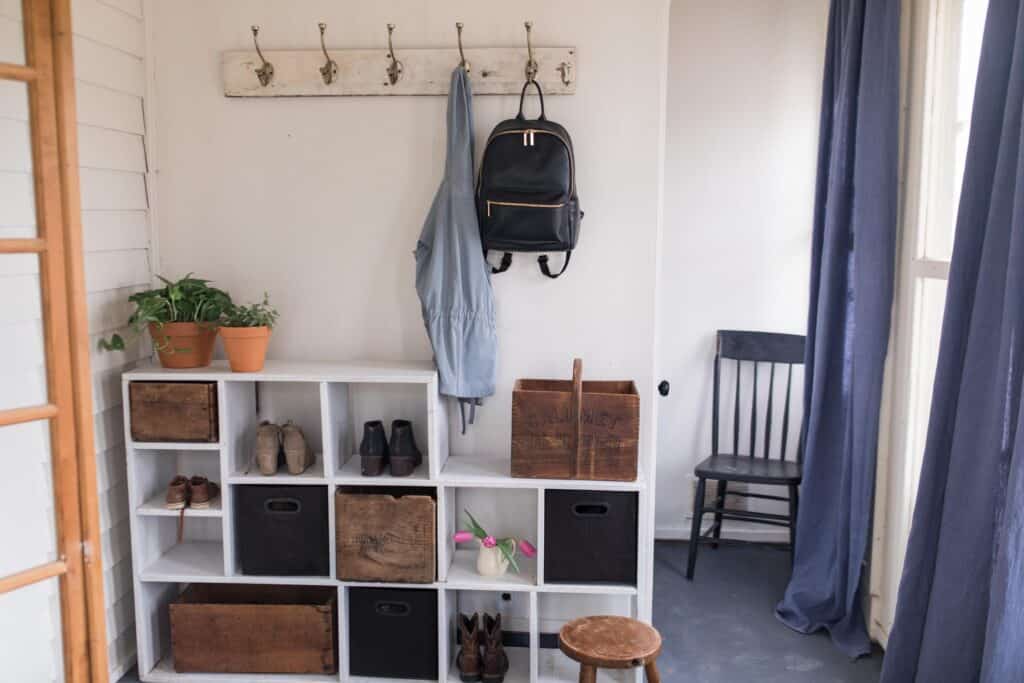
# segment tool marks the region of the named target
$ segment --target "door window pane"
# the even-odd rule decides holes
[[[59,592],[59,581],[54,578],[0,595],[0,679],[11,682],[38,683],[60,683],[64,680]]]
[[[28,85],[21,82],[0,80],[0,239],[15,237],[34,237],[37,233],[29,120]],[[4,19],[0,15],[0,29]],[[6,0],[0,0],[1,8]],[[4,44],[0,35],[0,45]]]
[[[21,0],[0,0],[0,62],[12,63],[21,65],[25,65],[24,36],[24,25],[22,19],[22,5]]]
[[[4,353],[0,354],[0,410],[28,407],[47,403],[48,399],[39,273],[39,257],[35,254],[1,254],[0,259],[0,336],[4,341]]]
[[[59,559],[55,530],[55,513],[50,442],[48,420],[0,427],[0,455],[4,463],[4,474],[0,479],[0,537],[3,541],[4,551],[0,553],[0,576],[6,576]]]
[[[922,253],[926,258],[947,261],[951,258],[953,239],[962,183],[978,65],[988,0],[958,0],[942,4],[938,16],[939,26],[933,68],[929,76],[933,95],[929,123],[929,142],[926,156],[929,164],[928,197]]]

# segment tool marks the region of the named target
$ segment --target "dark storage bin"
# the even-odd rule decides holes
[[[236,552],[241,573],[248,575],[289,576],[297,575],[329,576],[329,536],[327,488],[322,486],[296,485],[288,486],[254,485],[241,485],[234,488],[235,504]]]
[[[353,588],[348,591],[348,610],[349,666],[351,676],[358,676],[438,680],[438,613],[437,594],[435,590],[413,589]]]
[[[192,584],[168,606],[174,670],[179,673],[292,674],[333,674],[337,672],[337,590],[325,587]]]
[[[546,582],[588,583],[593,582],[605,582],[635,585],[637,581],[638,521],[638,496],[636,492],[614,492],[567,490],[548,490],[545,494],[545,553],[544,578]]]

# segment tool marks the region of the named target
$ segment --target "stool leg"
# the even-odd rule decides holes
[[[652,660],[646,664],[645,669],[647,679],[648,683],[661,683],[660,675],[656,665],[656,661]]]
[[[581,664],[579,678],[579,683],[596,683],[597,679],[597,671],[595,667],[587,664]]]

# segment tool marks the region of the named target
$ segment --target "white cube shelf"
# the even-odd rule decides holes
[[[543,575],[544,492],[550,489],[633,491],[646,497],[650,485],[643,473],[636,482],[513,479],[508,458],[449,456],[447,403],[439,396],[437,372],[431,363],[326,363],[269,361],[260,373],[232,373],[222,361],[198,370],[169,370],[155,366],[136,369],[123,375],[139,675],[146,683],[277,683],[334,681],[376,683],[390,679],[357,677],[348,675],[347,591],[354,587],[426,588],[437,591],[439,610],[439,683],[454,682],[458,612],[502,611],[505,631],[513,632],[529,646],[508,648],[511,664],[506,683],[576,681],[577,669],[556,650],[543,646],[566,620],[587,614],[618,613],[636,616],[651,582],[642,580],[640,585],[546,584]],[[331,675],[177,674],[172,663],[167,605],[190,583],[230,583],[334,586],[339,594],[339,674]],[[431,584],[369,583],[336,580],[334,494],[340,486],[433,488],[437,501],[437,580]],[[236,562],[232,500],[234,487],[245,484],[323,486],[328,492],[330,577],[240,575]],[[218,443],[138,443],[131,440],[128,386],[131,381],[209,381],[217,384],[220,437]],[[392,419],[411,419],[424,462],[410,477],[362,477],[357,451],[364,421],[381,419],[389,431]],[[488,579],[476,574],[476,546],[453,544],[452,533],[462,527],[466,508],[494,535],[527,538],[539,548],[536,560],[519,556],[521,572]],[[300,476],[289,475],[284,468],[273,476],[261,475],[253,460],[256,427],[263,420],[299,424],[316,453],[316,463]],[[182,543],[177,540],[179,513],[163,506],[167,483],[176,474],[205,476],[221,484],[221,496],[206,510],[185,510]],[[640,576],[650,569],[650,530],[640,516]],[[601,681],[640,681],[635,672],[602,674]]]

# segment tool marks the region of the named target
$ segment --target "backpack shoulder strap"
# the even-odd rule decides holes
[[[565,251],[565,259],[561,270],[557,273],[553,274],[550,270],[548,264],[549,259],[547,255],[542,255],[538,257],[538,261],[541,272],[546,276],[552,279],[555,279],[562,275],[566,270],[570,262],[572,250]]]
[[[494,274],[502,273],[508,270],[512,263],[512,254],[509,252],[504,252],[500,265],[497,267],[491,267],[491,272]],[[489,251],[485,249],[484,256],[486,261]]]

